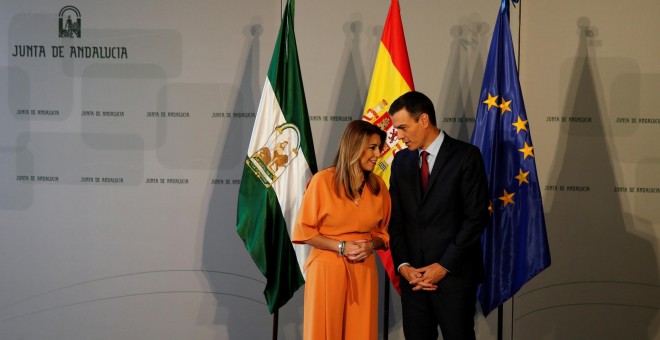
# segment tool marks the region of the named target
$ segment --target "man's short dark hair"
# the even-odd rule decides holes
[[[402,109],[406,109],[414,120],[418,121],[422,113],[427,113],[430,121],[433,126],[437,126],[434,106],[431,100],[427,96],[420,92],[415,91],[411,91],[402,95],[393,102],[390,107],[389,110],[390,115],[393,115]]]

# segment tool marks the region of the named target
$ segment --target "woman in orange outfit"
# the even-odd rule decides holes
[[[372,172],[380,155],[387,135],[380,129],[366,121],[351,121],[344,131],[333,166],[318,172],[311,180],[305,193],[293,236],[293,243],[308,243],[312,249],[305,265],[306,280],[304,302],[304,340],[334,340],[345,339],[368,340],[377,338],[378,279],[374,250],[388,248],[389,236],[387,229],[390,217],[391,205],[389,193],[384,181]]]

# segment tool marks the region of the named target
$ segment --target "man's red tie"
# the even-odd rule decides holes
[[[425,191],[428,183],[429,173],[429,169],[428,164],[427,157],[429,153],[426,151],[422,151],[421,154],[421,164],[420,175],[422,190]]]

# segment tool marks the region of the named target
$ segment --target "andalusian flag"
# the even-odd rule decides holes
[[[300,70],[294,31],[294,0],[289,0],[286,5],[280,29],[257,113],[243,172],[238,201],[237,231],[255,262],[268,281],[264,293],[271,313],[286,303],[304,282],[302,267],[309,252],[306,245],[293,245],[289,236],[299,209],[307,182],[317,170],[310,126]]]
[[[403,142],[398,140],[388,109],[390,104],[401,95],[414,89],[411,71],[399,8],[398,0],[392,0],[385,24],[372,76],[371,83],[362,119],[378,126],[387,133],[387,140],[386,145],[374,171],[389,185],[390,172],[390,166],[396,152],[405,148]],[[396,289],[400,294],[399,282],[389,250],[379,252],[383,265]]]

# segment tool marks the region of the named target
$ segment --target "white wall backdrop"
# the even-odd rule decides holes
[[[0,79],[0,339],[270,339],[273,325],[262,293],[265,282],[235,232],[237,195],[245,154],[280,21],[281,1],[197,0],[85,1],[7,0],[0,4]],[[656,98],[660,88],[660,3],[654,0],[557,2],[524,2],[511,12],[514,41],[519,42],[521,80],[542,188],[553,264],[505,305],[503,331],[506,339],[660,339],[660,113]],[[360,118],[389,2],[385,0],[337,1],[297,0],[295,25],[302,71],[319,167],[330,165],[340,135],[348,121]],[[435,101],[441,128],[459,139],[469,139],[499,0],[453,1],[399,0],[415,86]],[[302,338],[302,288],[279,313],[279,339]],[[59,15],[69,5],[80,12],[80,37],[59,37]],[[398,295],[391,293],[389,323],[389,339],[403,339]],[[477,318],[478,339],[497,338],[497,314]]]

